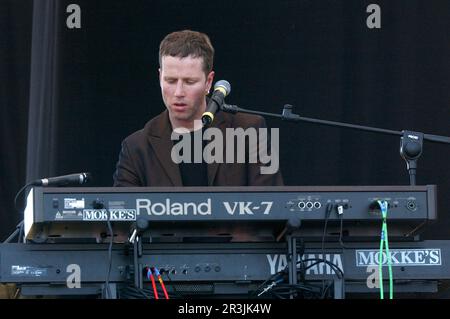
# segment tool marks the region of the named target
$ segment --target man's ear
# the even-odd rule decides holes
[[[158,76],[160,85],[161,87],[161,68],[158,68]]]
[[[216,72],[212,71],[208,74],[207,79],[207,86],[208,92],[209,92],[212,86],[213,81],[214,79],[215,73]]]

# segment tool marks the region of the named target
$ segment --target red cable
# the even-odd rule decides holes
[[[166,299],[169,299],[169,296],[167,292],[166,288],[162,279],[161,275],[158,275],[158,279],[161,285]]]
[[[154,294],[155,298],[155,299],[159,299],[159,296],[157,290],[155,281],[153,275],[150,275],[151,280]]]
[[[150,279],[152,284],[153,291],[154,293],[155,299],[159,299],[159,296],[157,290],[155,281],[152,273],[150,269],[148,269],[147,275]]]

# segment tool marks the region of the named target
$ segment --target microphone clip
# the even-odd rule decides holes
[[[130,244],[135,244],[136,241],[139,241],[139,239],[142,235],[147,229],[149,225],[149,224],[148,220],[142,217],[138,217],[135,224],[134,224],[130,235],[128,240]]]

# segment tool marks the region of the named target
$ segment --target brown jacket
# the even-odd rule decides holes
[[[178,165],[171,160],[171,151],[173,144],[171,137],[172,129],[167,110],[146,123],[145,127],[124,139],[115,172],[113,176],[115,186],[183,186]],[[262,186],[283,185],[282,176],[279,169],[274,175],[260,175],[260,163],[213,163],[207,165],[208,186]],[[218,127],[225,138],[225,128],[233,128],[242,127],[244,130],[249,127],[261,128],[265,126],[265,120],[260,116],[241,114],[217,113],[212,126]],[[224,142],[224,158],[226,153]]]

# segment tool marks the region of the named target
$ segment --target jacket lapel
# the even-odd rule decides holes
[[[171,151],[173,146],[173,142],[171,139],[171,135],[172,131],[167,109],[154,119],[156,120],[151,127],[148,137],[151,145],[159,161],[165,172],[174,186],[182,186],[182,183],[180,171],[178,165],[174,163],[171,157]]]
[[[211,126],[219,128],[221,130],[223,138],[224,138],[223,145],[223,152],[224,160],[225,162],[226,150],[226,139],[225,141],[226,136],[226,132],[227,124],[224,117],[223,112],[218,112],[216,115],[214,120]],[[208,164],[207,167],[208,182],[208,186],[212,186],[217,173],[218,168],[220,164],[215,162],[214,163]]]
[[[173,142],[171,139],[172,128],[170,122],[167,109],[157,116],[152,124],[148,133],[148,140],[166,174],[174,186],[183,186],[182,183],[181,174],[178,165],[174,163],[171,157],[171,151],[173,146]],[[212,126],[220,129],[225,140],[226,134],[227,122],[222,112],[218,112],[212,124]],[[217,173],[218,168],[220,164],[218,163],[207,164],[208,186],[212,186]],[[224,139],[223,148],[223,154],[225,158],[226,144]]]

